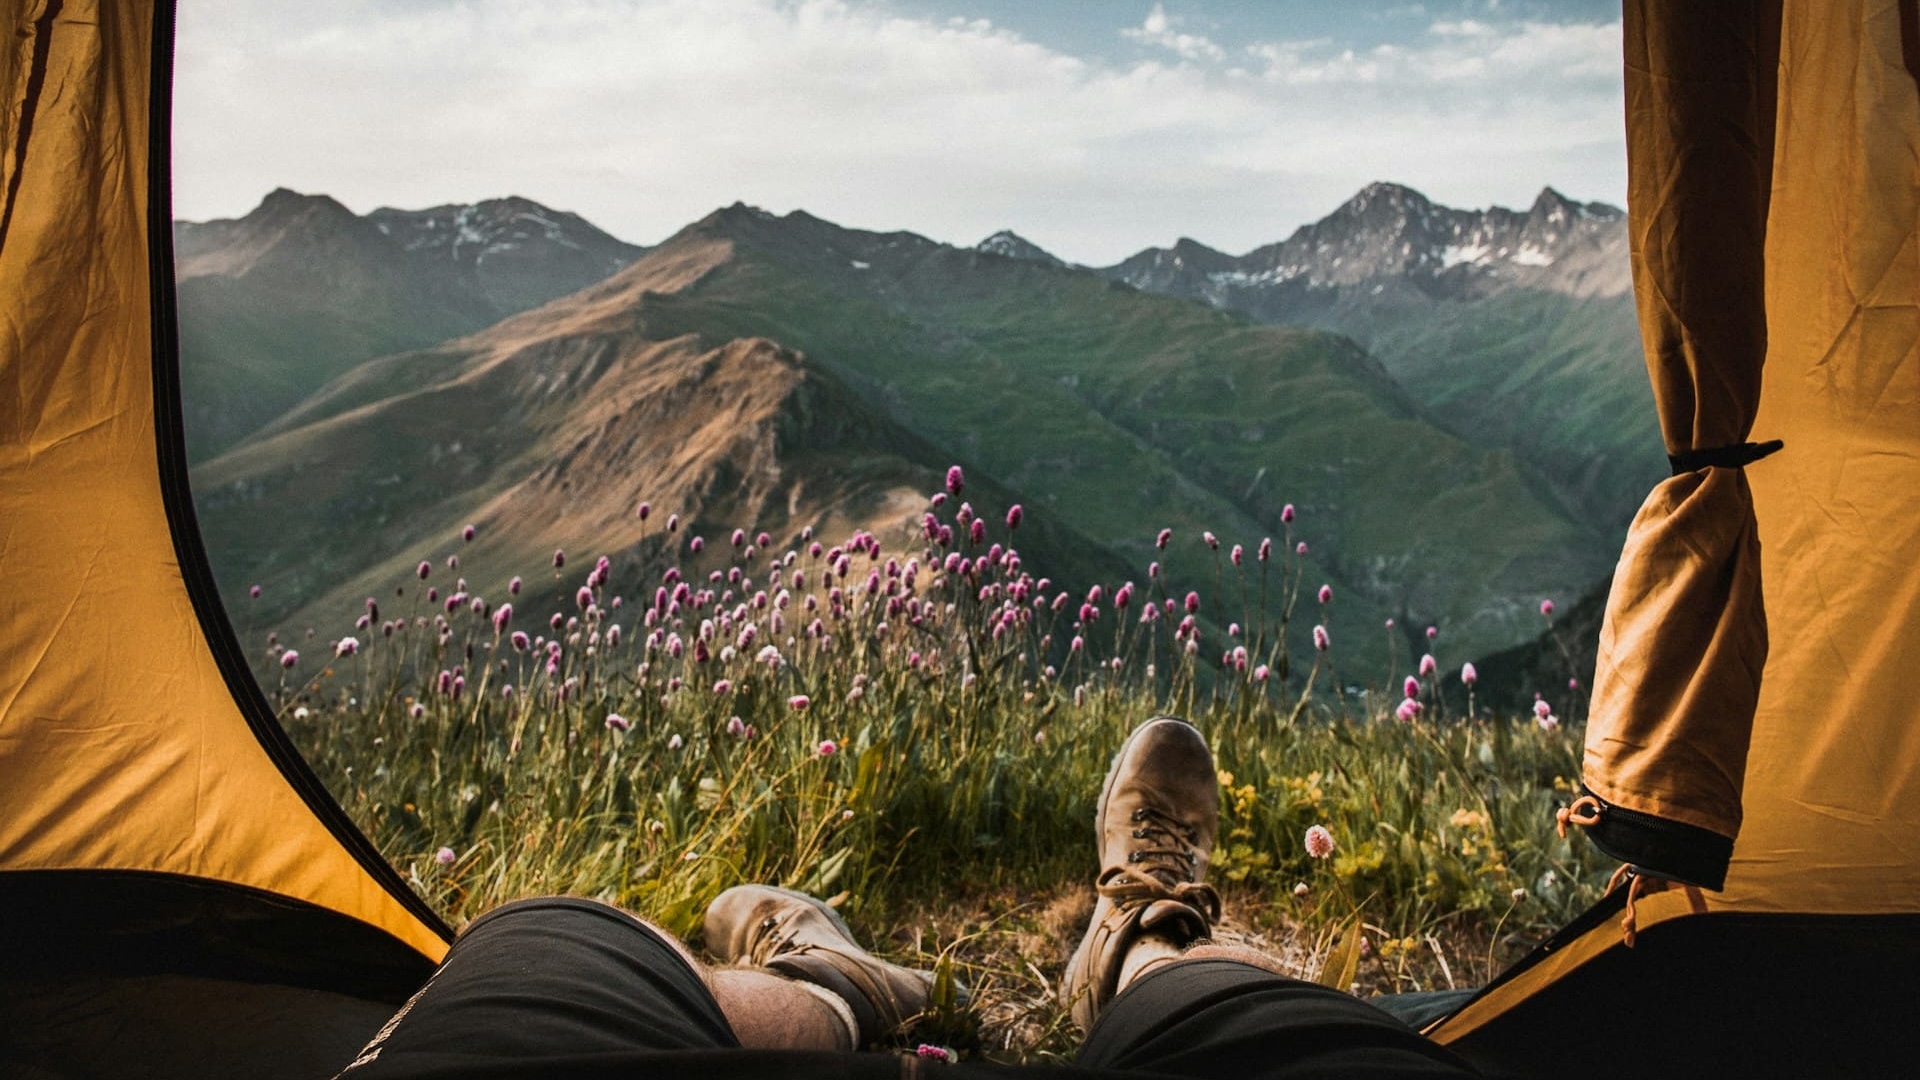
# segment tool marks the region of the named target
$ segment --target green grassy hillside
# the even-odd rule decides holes
[[[1370,639],[1387,616],[1445,627],[1448,647],[1468,656],[1528,637],[1539,596],[1567,592],[1601,576],[1609,558],[1599,534],[1567,514],[1512,454],[1480,449],[1436,426],[1378,365],[1345,338],[1252,323],[1242,317],[1112,284],[1092,274],[943,247],[912,237],[852,233],[797,214],[781,220],[738,208],[709,218],[695,232],[728,236],[736,256],[681,294],[660,298],[648,316],[657,331],[765,335],[808,352],[905,425],[998,477],[1128,558],[1143,579],[1147,562],[1159,557],[1183,580],[1213,580],[1231,546],[1296,532],[1313,548],[1310,575],[1337,584],[1333,624]],[[1175,528],[1176,542],[1166,554],[1152,544],[1161,527]],[[1222,538],[1219,553],[1199,543],[1203,529]],[[1290,502],[1300,515],[1294,531],[1279,519]]]

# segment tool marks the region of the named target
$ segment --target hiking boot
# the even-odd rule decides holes
[[[1126,953],[1142,936],[1157,935],[1180,947],[1207,937],[1221,907],[1217,892],[1203,882],[1216,832],[1219,800],[1216,774],[1210,749],[1196,728],[1177,717],[1156,717],[1135,728],[1114,759],[1100,798],[1095,821],[1101,868],[1096,884],[1097,899],[1090,926],[1068,965],[1060,987],[1076,1023],[1085,1032],[1117,990]]]
[[[724,962],[756,966],[826,988],[847,1002],[859,1027],[859,1042],[866,1046],[891,1036],[929,1008],[933,986],[933,974],[883,962],[860,947],[839,915],[824,902],[798,892],[762,885],[745,885],[727,889],[708,906],[703,923],[707,949]]]

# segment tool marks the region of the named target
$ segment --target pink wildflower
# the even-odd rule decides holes
[[[466,542],[471,542],[475,539],[476,533],[476,526],[469,524],[462,529],[462,539]]]
[[[810,705],[810,698],[806,695],[802,694],[791,696],[788,700],[788,704],[791,710],[798,712],[806,710]]]
[[[1018,529],[1023,517],[1023,507],[1019,504],[1014,504],[1008,509],[1005,520],[1008,530]]]
[[[1402,701],[1396,709],[1395,714],[1396,718],[1403,722],[1411,722],[1416,719],[1422,710],[1422,704],[1410,696]]]
[[[552,558],[552,564],[555,569],[559,569],[564,567],[566,559],[564,550],[560,549],[556,549]]]
[[[1290,503],[1284,505],[1281,512],[1281,519],[1283,523],[1290,524],[1295,520],[1296,514],[1296,509],[1294,505]]]
[[[516,575],[510,581],[508,586],[510,595],[518,595],[522,589],[523,583],[521,578]]]
[[[1219,546],[1219,542],[1216,536],[1210,531],[1203,531],[1202,536],[1203,541],[1210,549],[1218,551]]]
[[[1271,538],[1263,538],[1257,549],[1257,560],[1263,563],[1270,560],[1272,549],[1272,542]]]
[[[1304,557],[1308,554],[1309,548],[1305,541],[1301,541],[1296,544],[1295,549],[1296,555]]]
[[[514,609],[510,603],[504,603],[492,613],[492,621],[496,635],[505,633],[507,628],[511,621]]]
[[[253,599],[258,599],[262,593],[262,589],[260,585],[256,584],[249,587],[249,596]]]
[[[357,639],[349,636],[341,638],[335,645],[335,656],[350,657],[357,654],[360,644]]]
[[[514,631],[510,638],[511,646],[518,652],[526,652],[529,648],[531,644],[529,637],[524,631]]]
[[[1466,686],[1470,687],[1474,686],[1477,682],[1478,677],[1476,668],[1472,662],[1466,662],[1462,667],[1460,676],[1462,681]]]
[[[1551,599],[1543,599],[1540,603],[1539,609],[1542,616],[1551,618],[1555,611],[1555,605]]]
[[[704,541],[703,537],[695,536],[690,539],[689,544],[689,549],[691,553],[698,554],[704,549]]]
[[[964,490],[964,475],[960,466],[954,465],[947,470],[945,482],[947,490],[956,497]]]
[[[740,717],[736,715],[727,720],[726,733],[737,738],[744,737],[747,730],[746,726]]]
[[[1437,638],[1438,630],[1436,626],[1430,625],[1425,630],[1425,635],[1428,640],[1431,641]]]
[[[827,757],[833,755],[839,749],[837,744],[832,739],[824,740],[817,746],[817,754],[821,757]]]
[[[715,681],[712,688],[713,692],[716,696],[723,696],[731,692],[733,687],[731,681],[723,678]]]
[[[1437,661],[1429,652],[1421,657],[1418,668],[1420,674],[1423,678],[1434,674],[1437,670]]]
[[[636,517],[643,522],[649,518],[652,510],[650,503],[642,501],[639,505],[636,511]]]
[[[426,580],[430,575],[432,568],[430,562],[423,560],[418,565],[416,571],[417,575],[420,580]]]
[[[1409,675],[1404,679],[1403,690],[1404,696],[1411,699],[1419,698],[1421,691],[1421,683],[1416,677]]]
[[[1196,614],[1200,611],[1201,601],[1197,592],[1190,591],[1185,598],[1184,605],[1185,609],[1188,614]]]
[[[1311,858],[1324,859],[1330,857],[1335,848],[1334,838],[1329,830],[1323,825],[1315,824],[1306,831],[1304,839],[1304,847]]]
[[[299,652],[290,649],[284,651],[280,657],[280,663],[283,669],[291,669],[297,665],[299,658]]]
[[[1158,532],[1155,542],[1156,549],[1160,550],[1164,550],[1170,541],[1173,531],[1169,528],[1163,528]]]
[[[1230,555],[1230,560],[1234,566],[1239,566],[1243,564],[1244,554],[1244,545],[1236,544],[1231,548]]]
[[[632,725],[631,721],[615,713],[610,712],[605,719],[605,724],[608,729],[623,732],[629,731]]]
[[[676,532],[679,526],[680,520],[678,514],[670,514],[667,523],[668,532]]]
[[[1330,584],[1323,584],[1319,589],[1317,595],[1318,602],[1323,605],[1330,604],[1334,596]]]
[[[1325,625],[1315,625],[1312,631],[1312,640],[1317,651],[1325,652],[1330,650],[1330,636]]]
[[[457,854],[449,847],[442,846],[438,849],[434,857],[437,864],[443,866],[452,866],[457,860]]]

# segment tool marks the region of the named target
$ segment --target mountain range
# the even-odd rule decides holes
[[[1547,187],[1527,211],[1448,209],[1399,184],[1369,184],[1331,215],[1237,258],[1184,238],[1169,248],[1150,248],[1098,273],[1147,291],[1186,297],[1265,322],[1328,329],[1352,338],[1376,357],[1439,426],[1477,443],[1508,448],[1533,465],[1567,509],[1620,531],[1665,463],[1643,366],[1632,295],[1624,211],[1606,204],[1576,202]],[[1046,260],[1053,256],[1005,232],[983,243],[982,249]]]
[[[202,461],[240,440],[363,360],[456,337],[597,282],[637,258],[646,249],[617,240],[579,218],[517,197],[410,212],[383,208],[359,217],[333,199],[278,189],[241,219],[175,223],[174,236],[183,381],[192,388],[186,399],[189,458]]]
[[[622,571],[645,572],[662,561],[667,537],[633,517],[640,500],[682,514],[688,531],[755,528],[787,542],[810,524],[828,531],[909,528],[950,462],[964,463],[986,506],[1021,500],[1028,564],[1067,582],[1145,580],[1145,563],[1160,557],[1176,585],[1210,587],[1222,573],[1220,556],[1198,541],[1210,529],[1229,543],[1289,534],[1281,510],[1297,505],[1311,582],[1335,585],[1325,622],[1363,658],[1393,616],[1403,629],[1435,622],[1457,660],[1507,647],[1534,635],[1539,597],[1575,595],[1603,577],[1616,551],[1632,459],[1557,462],[1524,436],[1565,405],[1546,386],[1630,399],[1645,375],[1602,318],[1579,332],[1564,329],[1611,304],[1624,271],[1624,225],[1610,208],[1570,204],[1549,193],[1527,214],[1433,208],[1407,189],[1375,184],[1329,219],[1236,261],[1188,242],[1102,270],[1071,267],[1010,232],[969,249],[736,205],[717,211],[653,248],[626,246],[572,217],[519,200],[358,217],[322,197],[279,192],[238,222],[181,223],[183,328],[191,319],[256,371],[292,367],[314,385],[269,420],[232,422],[225,452],[202,456],[193,479],[221,587],[232,597],[261,582],[266,592],[245,622],[326,627],[479,524],[485,542],[462,551],[462,571],[476,590],[542,565],[555,547],[613,556]],[[278,288],[300,267],[308,290],[298,321],[374,312],[335,331],[363,353],[268,348],[276,325],[259,284]],[[193,352],[183,333],[189,416],[222,413],[220,385],[195,375],[230,361]],[[1544,333],[1592,338],[1563,358],[1584,373],[1531,356],[1541,325],[1515,314],[1528,305],[1563,318]],[[1422,329],[1474,356],[1421,357],[1381,347],[1413,333],[1412,311],[1456,330]],[[1515,415],[1503,426],[1463,421],[1447,398],[1496,390]],[[1543,372],[1471,372],[1473,358],[1524,355]],[[1372,318],[1378,355],[1326,326]],[[206,297],[262,314],[228,333],[221,310]],[[1244,611],[1257,602],[1229,578],[1212,594]],[[1479,310],[1514,318],[1506,334],[1475,322]],[[1180,536],[1166,554],[1152,546],[1161,527]]]

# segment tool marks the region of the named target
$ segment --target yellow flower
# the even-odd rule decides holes
[[[1449,823],[1453,827],[1480,830],[1487,829],[1490,823],[1486,813],[1478,810],[1458,809],[1450,816]]]

